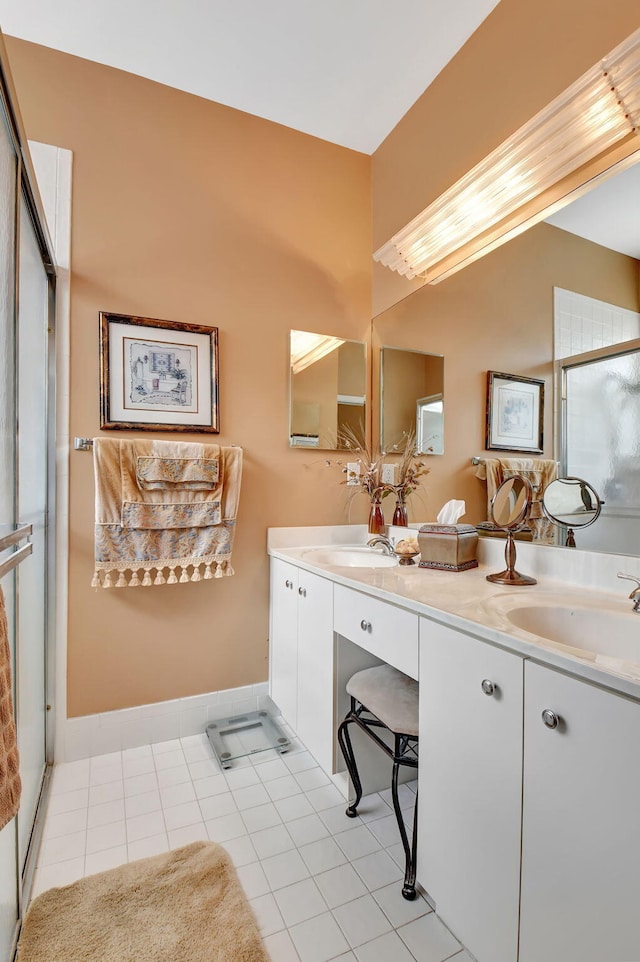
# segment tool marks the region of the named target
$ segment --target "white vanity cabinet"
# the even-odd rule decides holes
[[[525,727],[520,962],[559,960],[563,962],[630,962],[640,957],[640,703],[528,661],[525,667]]]
[[[278,559],[272,559],[271,567],[270,691],[271,697],[285,718],[321,766],[330,774],[334,770],[334,650],[333,627],[333,582]]]
[[[420,727],[418,880],[435,903],[437,912],[480,962],[517,962],[521,825],[523,658],[421,617],[420,622]],[[561,956],[537,956],[536,962],[559,960]]]

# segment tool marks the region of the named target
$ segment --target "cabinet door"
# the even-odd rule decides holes
[[[295,730],[297,726],[297,689],[298,675],[297,650],[298,568],[278,559],[273,559],[271,564],[270,674],[270,695],[289,725]]]
[[[297,732],[306,747],[325,771],[331,775],[334,771],[335,732],[334,715],[334,647],[333,624],[333,582],[301,570],[299,574],[298,627],[298,691]]]
[[[637,920],[640,897],[640,704],[529,662],[525,670],[525,744],[520,962],[559,960],[563,962],[596,962],[640,959],[640,927]],[[548,708],[560,718],[557,728],[547,728],[541,714]]]
[[[420,628],[420,698],[418,880],[436,904],[436,911],[479,962],[517,962],[521,818],[523,681],[522,658],[422,618]]]

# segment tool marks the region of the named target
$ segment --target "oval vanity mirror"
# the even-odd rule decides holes
[[[548,519],[556,524],[567,527],[566,546],[576,547],[573,529],[586,527],[594,523],[600,515],[602,502],[592,485],[579,478],[573,477],[566,477],[555,480],[548,485],[544,492],[542,502],[543,511]]]
[[[486,576],[488,581],[501,584],[519,586],[536,584],[536,579],[519,573],[515,568],[516,550],[513,533],[523,527],[527,521],[532,499],[532,488],[530,482],[524,477],[517,475],[506,480],[499,486],[491,503],[491,509],[494,523],[508,534],[505,550],[505,559],[506,567],[504,571]]]

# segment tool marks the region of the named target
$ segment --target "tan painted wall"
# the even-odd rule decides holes
[[[476,523],[486,517],[486,486],[476,478],[470,460],[484,451],[485,428],[486,371],[491,370],[545,380],[544,448],[546,457],[553,457],[553,286],[561,287],[638,311],[638,262],[546,224],[542,224],[438,285],[423,287],[374,319],[373,347],[382,344],[444,354],[444,455],[429,458],[430,473],[423,488],[409,499],[410,521],[434,520],[442,504],[453,498],[466,500],[465,522]]]
[[[267,678],[268,594],[266,526],[345,522],[345,493],[339,472],[327,468],[317,453],[288,449],[288,331],[295,327],[364,340],[370,326],[370,158],[153,82],[37,46],[6,38],[10,61],[28,137],[74,151],[71,306],[71,435],[98,434],[98,310],[105,310],[219,326],[220,334],[221,443],[241,444],[246,457],[234,559],[236,577],[194,584],[120,591],[91,590],[93,498],[92,462],[89,454],[71,453],[71,494],[68,707],[73,716],[259,682]],[[351,516],[365,520],[365,505]]]

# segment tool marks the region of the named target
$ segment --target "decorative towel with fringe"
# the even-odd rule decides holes
[[[242,448],[206,444],[139,439],[123,440],[95,437],[93,445],[95,484],[95,572],[91,586],[118,587],[183,583],[233,575],[231,558],[242,471]]]
[[[6,612],[3,592],[0,587],[0,831],[15,816],[19,808],[21,793],[21,781],[19,773],[19,761],[13,705],[11,659]]]
[[[550,542],[553,536],[553,525],[544,515],[541,502],[544,491],[550,482],[557,478],[557,462],[549,459],[533,458],[504,458],[502,459],[486,459],[477,466],[476,476],[487,482],[488,517],[491,517],[491,503],[497,489],[504,480],[517,475],[524,477],[531,483],[533,493],[529,521],[533,534],[533,541]]]

